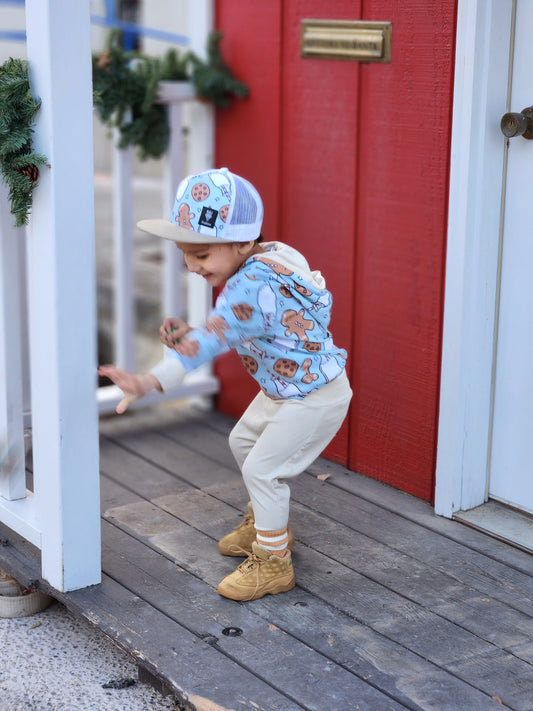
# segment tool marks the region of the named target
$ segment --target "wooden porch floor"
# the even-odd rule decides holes
[[[218,554],[216,540],[237,525],[248,498],[226,442],[232,421],[216,413],[160,408],[101,422],[101,461],[103,584],[67,594],[54,593],[70,610],[88,619],[136,657],[143,675],[156,679],[175,694],[180,710],[197,708],[185,699],[194,694],[236,711],[308,711],[387,710],[484,711],[503,708],[525,711],[533,710],[533,556],[460,524],[434,516],[430,505],[321,459],[292,484],[291,522],[296,540],[293,556],[298,586],[288,593],[247,603],[236,603],[218,596],[215,585],[240,562]],[[0,531],[0,565],[24,582],[39,578],[39,562],[36,550],[4,527]],[[317,475],[331,473],[325,482]]]

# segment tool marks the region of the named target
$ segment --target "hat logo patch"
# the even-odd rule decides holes
[[[210,228],[214,228],[218,214],[218,211],[211,207],[203,206],[199,219],[199,225]]]

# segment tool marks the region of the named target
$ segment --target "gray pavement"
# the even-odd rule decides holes
[[[173,697],[165,697],[150,686],[137,681],[137,666],[133,659],[102,633],[80,618],[75,617],[61,604],[54,601],[50,607],[32,616],[20,618],[0,619],[0,711],[174,711],[176,707]],[[125,679],[135,680],[134,684],[125,688],[102,688],[105,684]]]

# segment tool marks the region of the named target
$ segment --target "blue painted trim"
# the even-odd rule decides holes
[[[0,40],[18,41],[25,42],[26,40],[26,32],[22,30],[18,31],[16,30],[0,30]]]
[[[136,24],[115,19],[112,17],[107,17],[95,15],[91,15],[91,23],[97,25],[107,27],[113,27],[133,34],[137,34],[159,40],[187,46],[190,44],[190,38],[186,36],[150,28],[143,27]],[[0,30],[0,40],[20,41],[26,42],[26,32],[23,30]],[[24,4],[24,0],[0,0],[0,5],[9,3]]]
[[[189,45],[191,40],[187,36],[144,27],[128,22],[114,19],[110,19],[106,17],[97,15],[91,15],[91,22],[96,25],[116,28],[124,31],[137,33],[137,34],[159,40],[184,45]]]
[[[105,9],[106,17],[110,20],[114,20],[116,19],[115,10],[115,0],[105,0]]]

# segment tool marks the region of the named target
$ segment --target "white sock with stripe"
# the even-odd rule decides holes
[[[284,552],[288,544],[288,537],[287,526],[286,528],[275,531],[264,531],[256,530],[256,535],[257,543],[262,547],[274,553],[279,554]]]

